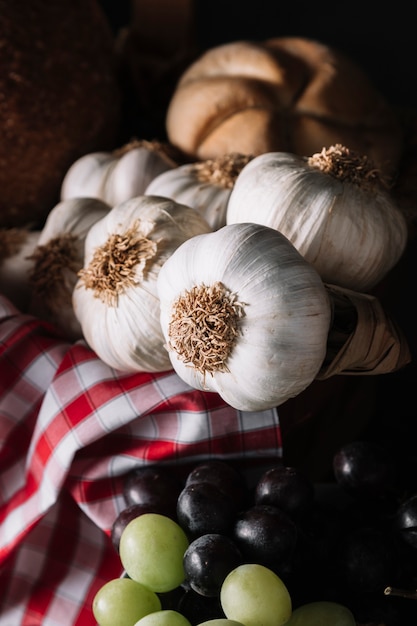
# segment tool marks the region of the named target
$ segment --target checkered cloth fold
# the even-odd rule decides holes
[[[125,473],[142,464],[172,464],[181,468],[208,458],[239,459],[245,467],[282,458],[282,443],[278,415],[276,409],[254,413],[245,413],[231,408],[215,393],[197,391],[187,386],[174,372],[123,374],[105,365],[84,342],[68,343],[54,327],[32,316],[20,313],[6,298],[0,296],[0,626],[93,626],[92,601],[96,592],[107,580],[121,575],[121,563],[109,540],[112,523],[125,504],[122,490]]]

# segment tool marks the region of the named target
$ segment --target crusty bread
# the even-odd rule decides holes
[[[33,0],[24,3],[13,0],[0,0],[0,190],[0,226],[9,227],[41,222],[58,199],[61,181],[68,168],[76,158],[90,151],[114,147],[120,122],[121,96],[116,71],[112,31],[97,0]]]
[[[224,44],[206,51],[187,68],[178,81],[167,110],[166,127],[169,140],[192,158],[203,159],[216,157],[225,151],[257,154],[268,151],[289,151],[306,157],[337,142],[369,156],[382,173],[388,176],[396,173],[403,147],[402,129],[396,114],[360,68],[340,52],[316,41],[297,37],[282,37],[259,42],[240,41]]]

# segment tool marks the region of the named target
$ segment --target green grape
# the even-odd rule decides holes
[[[183,562],[184,554],[189,544],[188,538],[182,528],[169,517],[155,513],[147,513],[139,516],[129,522],[123,531],[120,538],[119,551],[121,562],[129,577],[157,593],[162,593],[171,591],[181,585],[185,578]]]
[[[99,589],[94,598],[92,606],[93,614],[99,626],[133,626],[139,619],[152,612],[161,610],[161,603],[157,594],[135,581],[128,578],[120,578],[110,580]]]
[[[244,626],[241,622],[237,622],[237,621],[225,618],[215,618],[217,619],[213,619],[199,623],[197,626]]]
[[[327,601],[316,601],[298,607],[293,612],[291,617],[285,626],[326,626],[330,624],[333,626],[356,626],[356,621],[350,610],[345,606],[335,602]]]
[[[282,580],[270,569],[259,564],[247,563],[239,566],[230,572],[224,581],[220,593],[220,597],[222,608],[227,618],[240,622],[246,626],[281,626],[289,620],[292,612],[292,604],[289,592]]]
[[[140,619],[134,626],[191,626],[191,624],[187,618],[180,613],[174,610],[167,610],[169,609],[155,612],[147,615]]]

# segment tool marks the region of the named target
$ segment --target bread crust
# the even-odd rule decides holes
[[[221,155],[224,150],[239,151],[242,146],[253,155],[266,151],[289,151],[306,157],[338,142],[368,155],[384,175],[391,176],[397,171],[403,148],[403,137],[400,123],[393,109],[372,84],[368,76],[347,57],[338,51],[317,41],[296,37],[281,37],[258,42],[240,41],[217,46],[205,52],[180,77],[167,109],[166,128],[169,140],[190,157],[198,159],[214,158]]]

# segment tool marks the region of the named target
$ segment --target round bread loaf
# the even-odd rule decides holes
[[[0,0],[0,227],[11,227],[42,222],[54,204],[58,201],[61,182],[69,166],[82,154],[95,150],[112,148],[116,140],[120,122],[121,108],[121,97],[116,68],[113,35],[108,21],[97,0],[32,0],[28,2],[17,2],[13,0]]]
[[[178,81],[167,110],[166,127],[169,140],[192,158],[208,159],[232,152],[257,155],[268,151],[288,151],[305,157],[338,143],[371,158],[383,174],[390,175],[396,173],[403,147],[403,136],[400,123],[394,110],[373,85],[369,77],[342,53],[316,41],[298,37],[281,37],[260,42],[238,41],[224,44],[207,50],[188,67]]]

